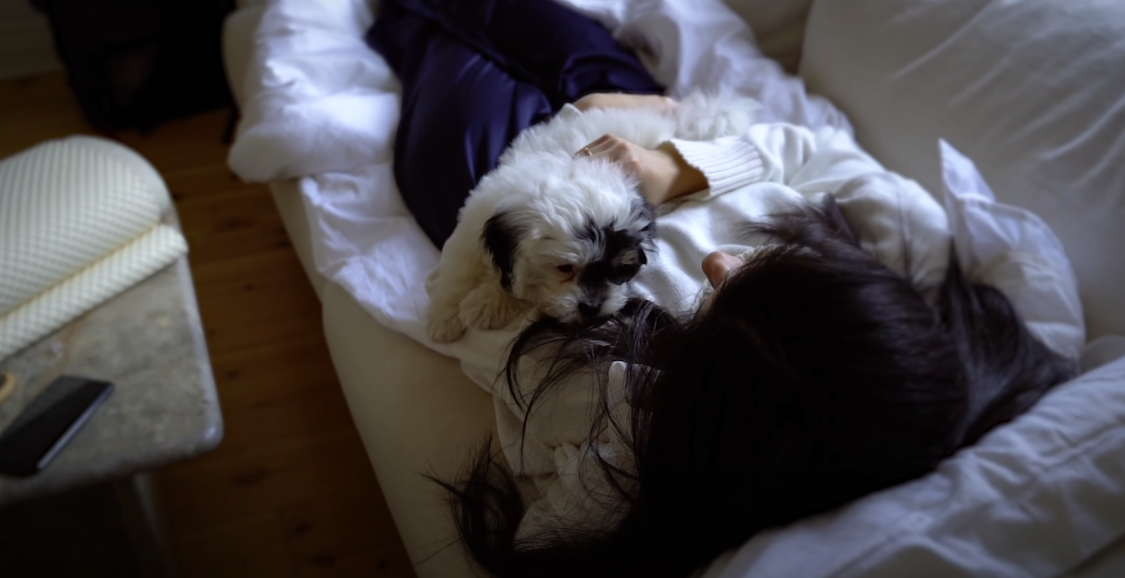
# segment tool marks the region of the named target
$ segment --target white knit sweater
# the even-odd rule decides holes
[[[789,124],[762,124],[753,126],[745,137],[729,137],[710,142],[672,141],[686,161],[703,172],[711,188],[662,206],[658,223],[658,254],[638,275],[633,285],[640,295],[672,310],[692,308],[708,285],[700,264],[708,253],[718,250],[737,255],[754,248],[740,231],[746,222],[761,220],[798,202],[819,202],[823,194],[833,194],[846,218],[860,236],[862,245],[893,270],[911,278],[924,291],[934,290],[944,277],[951,240],[946,214],[939,204],[915,182],[889,172],[857,146],[847,133],[830,127],[813,130]]]

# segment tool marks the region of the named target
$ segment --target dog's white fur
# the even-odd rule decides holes
[[[521,315],[537,311],[567,322],[579,320],[578,307],[582,300],[581,290],[574,281],[583,266],[600,257],[599,249],[581,234],[591,226],[610,226],[639,236],[652,235],[651,211],[640,199],[635,179],[620,166],[602,159],[572,155],[600,136],[611,133],[650,150],[668,139],[705,140],[745,133],[756,116],[758,104],[749,98],[690,94],[671,113],[645,109],[594,109],[578,115],[561,115],[524,131],[501,156],[497,167],[479,181],[460,212],[458,226],[443,248],[440,262],[425,284],[431,300],[427,328],[430,339],[440,343],[458,340],[468,327],[495,330],[506,326]],[[516,234],[508,291],[503,287],[501,273],[482,237],[489,220],[499,214]],[[606,316],[619,310],[627,300],[627,283],[607,287],[599,313]],[[576,268],[571,280],[557,268],[566,263]],[[642,247],[652,251],[651,241]]]

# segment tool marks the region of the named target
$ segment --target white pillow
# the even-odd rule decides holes
[[[942,137],[975,161],[1000,201],[1029,209],[1043,218],[1060,238],[1077,273],[1090,338],[1125,331],[1125,186],[1125,36],[1125,3],[1114,1],[1059,2],[1055,0],[914,0],[906,3],[877,0],[815,1],[809,17],[801,71],[811,90],[827,96],[849,115],[861,143],[892,170],[916,179],[930,191],[940,191],[941,175],[936,145]]]

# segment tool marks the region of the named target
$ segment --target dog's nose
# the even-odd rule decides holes
[[[587,319],[592,318],[598,315],[601,309],[600,304],[580,303],[578,306],[578,310],[582,317]]]

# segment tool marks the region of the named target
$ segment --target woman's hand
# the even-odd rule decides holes
[[[592,93],[582,97],[573,103],[575,107],[584,112],[588,110],[613,108],[620,109],[651,108],[662,112],[674,110],[678,104],[674,99],[660,95],[641,95],[617,93]]]
[[[654,207],[673,198],[703,190],[708,186],[705,176],[697,169],[686,162],[671,143],[664,142],[654,150],[646,149],[627,140],[611,134],[607,134],[594,141],[576,153],[575,156],[600,157],[608,159],[621,165],[638,179],[640,192]]]

